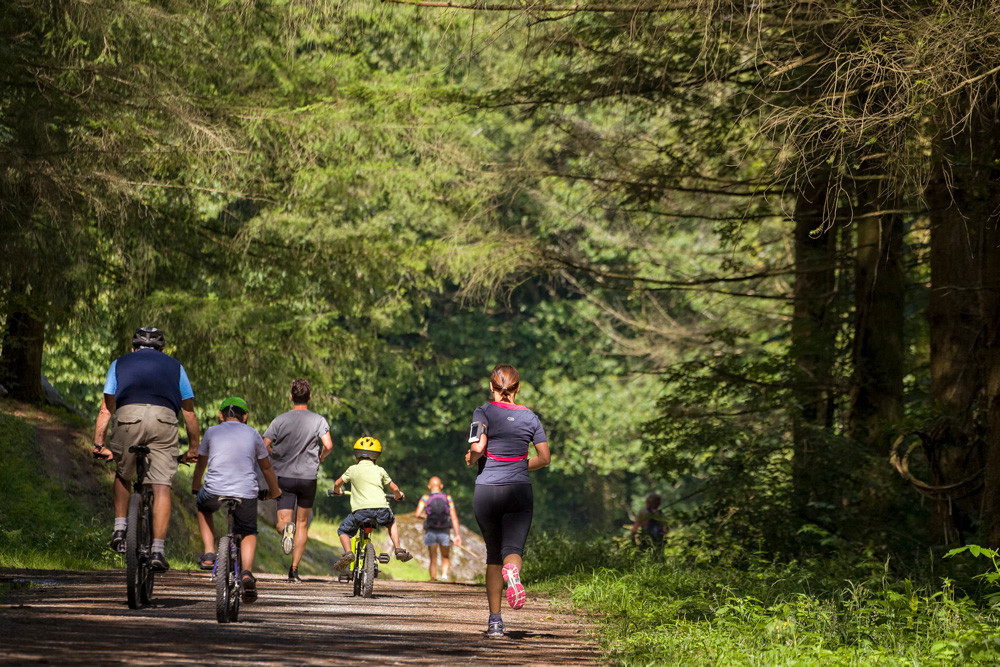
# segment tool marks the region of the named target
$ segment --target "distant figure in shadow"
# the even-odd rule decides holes
[[[645,507],[640,510],[636,519],[631,528],[631,537],[634,544],[648,549],[662,549],[667,530],[665,519],[660,511],[662,499],[658,493],[652,492],[645,498]]]
[[[459,523],[453,499],[450,495],[443,493],[443,484],[439,477],[433,475],[428,482],[429,493],[422,496],[419,501],[415,513],[416,519],[424,519],[424,543],[429,549],[429,576],[432,581],[437,580],[437,563],[439,551],[441,556],[441,579],[447,580],[450,568],[450,545],[451,541],[450,530],[454,531],[454,542],[456,546],[461,546],[461,538],[459,532]]]

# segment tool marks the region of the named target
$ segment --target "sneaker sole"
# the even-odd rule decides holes
[[[294,524],[289,523],[284,530],[282,538],[282,551],[287,555],[292,553],[294,546],[294,533],[295,531]]]
[[[523,607],[526,601],[526,592],[524,587],[519,580],[519,570],[513,566],[505,566],[502,572],[504,581],[507,583],[506,597],[511,608],[515,609],[519,609]]]
[[[256,582],[243,582],[243,589],[242,600],[244,603],[251,604],[257,600]]]

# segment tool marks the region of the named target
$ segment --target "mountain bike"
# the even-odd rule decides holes
[[[227,508],[227,533],[219,539],[216,561],[211,576],[216,585],[216,615],[218,623],[234,622],[238,621],[240,603],[243,595],[241,543],[243,536],[234,531],[234,512],[241,502],[241,498],[222,496],[217,496],[218,501]],[[261,490],[257,496],[261,501],[267,497],[267,490]]]
[[[137,609],[151,601],[154,584],[154,574],[150,562],[152,550],[153,500],[152,488],[144,483],[148,467],[149,447],[144,445],[131,445],[128,450],[136,454],[136,476],[128,503],[125,553],[127,594],[128,606],[132,609]]]
[[[379,526],[372,517],[363,521],[359,530],[351,539],[352,550],[355,556],[351,570],[347,575],[347,581],[353,581],[353,595],[368,598],[373,596],[374,581],[379,573],[379,564],[388,564],[391,556],[387,553],[377,554],[371,539],[372,530]],[[391,494],[386,494],[386,499],[394,503],[395,497]],[[333,497],[337,495],[330,488],[326,495]],[[343,495],[350,495],[350,491],[344,490]]]
[[[145,445],[131,445],[128,451],[136,454],[136,474],[128,504],[125,546],[127,602],[130,609],[137,609],[151,602],[154,585],[154,572],[151,566],[153,531],[153,494],[152,487],[144,482],[148,469],[150,448]],[[107,463],[114,461],[95,453],[92,458]],[[179,464],[187,465],[182,454],[175,457]]]

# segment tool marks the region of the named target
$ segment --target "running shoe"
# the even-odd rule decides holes
[[[295,523],[290,521],[285,526],[283,531],[281,543],[283,552],[287,555],[292,553],[294,545]]]
[[[169,564],[166,559],[164,554],[161,552],[152,552],[150,559],[150,568],[155,572],[164,572],[169,570]]]
[[[397,548],[394,553],[397,560],[401,562],[406,562],[412,559],[413,556],[405,549],[401,548]]]
[[[503,621],[500,619],[488,621],[487,638],[501,638],[505,636],[505,627]]]
[[[352,552],[346,552],[334,565],[334,569],[340,571],[348,571],[352,565],[356,555]]]
[[[114,530],[110,542],[110,549],[118,553],[124,554],[126,550],[126,530]]]
[[[518,568],[510,562],[503,567],[502,572],[503,579],[507,583],[506,596],[510,606],[514,609],[519,609],[524,606],[526,599],[526,593],[524,587],[520,581]]]
[[[245,571],[241,574],[242,596],[242,602],[249,604],[255,602],[257,598],[256,584],[256,580],[250,571]]]
[[[303,583],[298,573],[298,569],[295,567],[290,567],[288,574],[288,580],[294,582],[299,583]]]

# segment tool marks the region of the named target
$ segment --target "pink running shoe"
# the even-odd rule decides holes
[[[526,591],[520,580],[518,567],[510,563],[505,565],[502,570],[502,575],[504,580],[507,584],[506,597],[512,609],[519,609],[524,606],[526,599]]]

